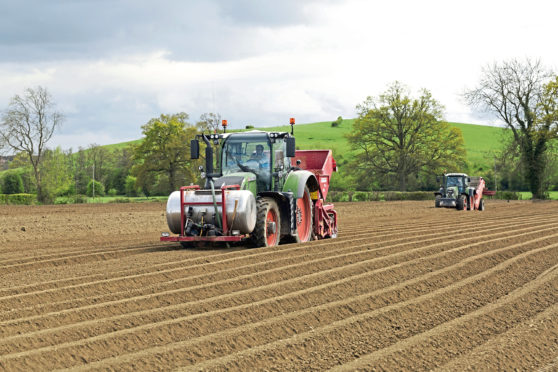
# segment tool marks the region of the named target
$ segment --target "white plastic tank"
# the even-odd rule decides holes
[[[256,222],[256,202],[253,194],[247,190],[226,190],[225,193],[227,218],[227,222],[229,230],[239,230],[241,234],[247,234],[253,232]],[[203,218],[203,223],[217,224],[211,191],[207,190],[186,190],[184,193],[184,201],[187,203],[212,203],[205,205],[185,205],[185,216],[187,216],[191,208],[191,219],[196,223],[201,223]],[[166,215],[168,226],[172,233],[179,234],[181,229],[180,198],[180,191],[174,191],[169,197],[167,202]],[[216,190],[215,194],[217,203],[221,203],[221,190]],[[222,208],[218,204],[218,212],[222,219]],[[236,214],[235,211],[235,203],[236,205]]]

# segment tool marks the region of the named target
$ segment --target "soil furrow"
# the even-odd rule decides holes
[[[118,329],[137,328],[140,323],[166,322],[170,324],[189,320],[182,317],[182,313],[208,315],[237,309],[243,311],[248,307],[268,316],[287,307],[290,308],[294,302],[300,307],[308,307],[318,305],[323,298],[334,300],[345,297],[361,295],[375,288],[390,287],[402,281],[411,281],[431,279],[436,275],[444,275],[458,262],[470,264],[478,260],[473,268],[468,268],[465,275],[472,275],[473,269],[481,270],[510,257],[516,252],[511,248],[492,249],[486,252],[486,248],[476,245],[440,253],[357,274],[331,282],[324,283],[320,276],[331,278],[332,269],[327,272],[314,274],[313,283],[304,282],[303,290],[277,295],[277,290],[270,292],[272,286],[277,288],[279,283],[254,289],[246,292],[252,292],[243,305],[238,305],[240,293],[233,297],[235,302],[229,303],[225,296],[204,300],[205,306],[199,309],[200,302],[166,306],[148,311],[138,312],[104,319],[98,318],[94,320],[4,338],[4,343],[21,351],[26,343],[30,348],[48,344],[48,334],[56,332],[53,339],[78,339],[86,336],[88,327],[94,328],[94,334],[98,335],[102,332],[114,332]],[[254,292],[265,291],[276,295],[256,302]],[[456,273],[441,279],[439,283],[455,279]],[[287,280],[288,287],[293,289],[292,280]],[[9,351],[2,346],[0,353]],[[257,309],[264,304],[267,308]],[[18,339],[18,344],[10,345]]]
[[[355,370],[361,365],[353,360],[367,354],[367,350],[382,352],[396,343],[463,316],[488,305],[518,288],[527,287],[526,292],[537,298],[537,291],[529,292],[533,286],[530,281],[537,277],[538,272],[534,270],[524,277],[516,269],[533,268],[526,259],[537,253],[537,263],[544,263],[543,268],[549,265],[546,259],[557,260],[557,244],[523,253],[484,272],[442,289],[435,290],[422,296],[349,317],[323,326],[303,329],[298,333],[271,343],[257,346],[229,355],[195,365],[193,369],[242,369],[247,365],[259,365],[258,361],[265,360],[267,365],[282,370],[310,369],[323,370],[342,364],[348,365],[346,370]],[[544,278],[539,284],[548,286],[544,303],[556,301],[556,287],[558,283],[554,278]],[[421,359],[414,358],[414,366],[361,366],[366,370],[417,370]],[[513,279],[508,274],[513,274],[514,283],[504,282],[497,278],[504,276]],[[511,298],[517,303],[521,303],[522,297],[518,294]],[[165,350],[158,350],[159,357],[171,349],[168,344]],[[517,265],[519,260],[527,261],[525,266]],[[394,351],[400,350],[393,346]],[[487,280],[491,275],[493,279]]]
[[[298,247],[277,251],[270,251],[241,258],[233,258],[221,261],[207,263],[202,259],[198,265],[191,261],[185,278],[184,274],[184,267],[157,271],[107,279],[64,286],[31,292],[26,292],[0,297],[0,309],[25,307],[28,302],[32,305],[45,303],[50,304],[55,302],[56,296],[67,298],[80,298],[84,299],[101,294],[112,293],[119,291],[127,291],[137,287],[144,288],[152,283],[169,282],[181,278],[192,281],[193,286],[198,282],[188,277],[194,277],[202,273],[210,272],[213,266],[217,267],[222,271],[227,268],[227,263],[231,270],[235,270],[235,274],[245,274],[240,269],[244,267],[252,267],[256,264],[242,265],[242,260],[249,262],[259,257],[268,265],[274,261],[273,256],[287,256],[289,260],[295,261],[299,258],[292,253],[298,253],[302,256],[315,254],[314,258],[321,254],[326,255],[331,253],[323,252],[323,248],[328,246],[325,244],[308,244],[302,249]],[[470,235],[467,233],[453,235],[441,234],[446,240],[461,241],[457,237]],[[430,235],[424,234],[422,244],[441,239],[437,238],[425,239]],[[401,240],[395,239],[372,244],[379,245],[390,244]],[[531,226],[525,223],[522,230],[527,230]],[[491,232],[498,232],[501,228],[493,228]],[[539,224],[538,227],[549,226],[552,224]],[[336,246],[336,252],[343,251],[340,247]],[[17,301],[18,307],[12,305],[12,301]],[[416,244],[416,239],[411,239],[412,243]],[[479,232],[488,230],[480,230]]]
[[[439,289],[431,290],[426,294],[393,304],[382,302],[377,304],[369,294],[366,298],[343,300],[302,310],[298,310],[258,322],[245,324],[213,334],[202,336],[197,339],[185,337],[185,341],[164,343],[191,329],[178,326],[167,330],[168,338],[162,339],[164,333],[158,333],[159,338],[143,345],[159,344],[133,353],[115,352],[118,356],[110,356],[112,351],[98,350],[105,358],[87,365],[83,369],[108,367],[120,369],[135,359],[134,366],[143,369],[153,368],[153,361],[165,360],[165,368],[181,366],[185,360],[197,362],[217,354],[225,355],[232,352],[250,348],[258,351],[257,346],[279,340],[283,342],[304,331],[308,338],[294,344],[282,345],[271,345],[270,349],[275,357],[271,365],[281,370],[292,364],[294,360],[308,358],[308,352],[319,353],[322,358],[320,368],[325,367],[332,348],[341,350],[347,347],[344,343],[356,335],[364,332],[375,335],[378,328],[389,328],[390,332],[379,332],[378,338],[393,342],[397,335],[393,335],[392,323],[411,316],[411,327],[399,335],[403,338],[410,332],[419,332],[426,327],[431,327],[474,310],[494,298],[505,294],[528,281],[529,276],[521,276],[520,269],[531,266],[530,255],[540,264],[547,264],[550,259],[558,260],[558,243],[550,246],[522,253],[481,273]],[[116,347],[128,348],[132,345],[136,348],[145,337],[149,337],[149,331],[127,336],[124,340],[112,339],[110,350]],[[258,366],[258,360],[268,360],[272,355],[263,353],[250,358],[245,355],[234,361]],[[59,359],[67,362],[69,356],[91,348],[84,345],[67,350]],[[443,315],[434,311],[435,316],[429,312],[457,301],[459,306],[449,308]],[[416,322],[411,315],[419,311],[428,322]],[[480,289],[483,296],[477,296],[475,303],[471,304],[464,300],[477,293]],[[501,281],[502,277],[514,276],[514,281]],[[327,338],[316,343],[311,343],[311,339]],[[234,368],[244,369],[242,365],[233,365]],[[215,321],[222,321],[226,319],[219,317]],[[220,345],[217,350],[212,349],[216,345]],[[313,363],[319,362],[310,358]]]
[[[338,368],[340,370],[371,369],[375,368],[386,369],[405,369],[430,370],[435,367],[439,367],[456,356],[463,355],[475,346],[482,345],[493,336],[501,336],[503,332],[520,326],[525,322],[533,322],[532,318],[545,317],[555,312],[558,300],[558,272],[554,272],[547,276],[541,275],[521,287],[502,297],[474,311],[389,346]],[[554,340],[558,340],[558,325],[554,330]],[[417,366],[416,361],[417,353],[420,353],[421,361]],[[483,354],[487,353],[486,345],[483,345]],[[448,335],[460,335],[457,337],[448,337]],[[558,344],[553,348],[558,349]],[[530,362],[528,356],[526,362]]]
[[[253,250],[219,245],[184,250],[178,243],[159,243],[160,232],[167,230],[163,203],[43,206],[0,206],[0,370],[90,369],[129,370],[321,370],[337,367],[342,369],[441,370],[483,369],[492,370],[556,370],[558,298],[558,202],[496,201],[487,199],[485,212],[434,208],[433,201],[335,203],[339,218],[339,238]]]
[[[496,366],[500,370],[534,370],[548,366],[555,362],[554,356],[558,354],[558,304],[554,304],[534,317],[526,320],[509,330],[492,338],[476,347],[469,352],[456,358],[455,357],[448,363],[437,369],[439,371],[450,371],[481,370],[484,366],[491,365]],[[558,368],[558,364],[554,364],[554,369]]]
[[[447,242],[422,247],[417,242],[418,248],[400,250],[396,253],[391,252],[385,259],[377,260],[383,256],[379,252],[387,250],[382,248],[368,250],[365,246],[355,252],[321,259],[309,260],[299,263],[236,277],[229,275],[227,279],[186,288],[178,288],[150,294],[137,296],[65,310],[58,312],[29,317],[13,321],[2,321],[0,332],[5,336],[39,328],[58,326],[75,322],[79,320],[96,319],[106,313],[113,315],[136,311],[141,308],[150,308],[191,301],[196,299],[217,296],[223,293],[232,293],[237,292],[245,288],[258,287],[268,283],[273,283],[286,279],[290,279],[303,269],[302,274],[315,273],[336,266],[345,266],[356,262],[362,271],[368,268],[364,264],[385,265],[391,262],[396,263],[407,255],[411,257],[420,257],[427,252],[435,253],[443,251]],[[519,233],[520,229],[508,236],[491,239],[498,244],[506,244],[508,240],[529,239],[529,235],[540,235],[538,231],[531,231],[527,233]],[[477,243],[481,246],[486,242],[486,238]],[[367,260],[363,257],[369,257],[372,261]],[[393,245],[388,249],[393,250]],[[452,245],[458,244],[452,241]],[[467,239],[463,239],[466,244]],[[497,236],[502,234],[493,234]]]

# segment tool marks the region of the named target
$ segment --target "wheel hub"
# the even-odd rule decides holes
[[[268,235],[272,235],[276,233],[276,223],[272,221],[269,221],[267,224],[267,233]]]

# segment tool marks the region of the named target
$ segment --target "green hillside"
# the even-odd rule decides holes
[[[354,119],[345,119],[339,127],[332,127],[330,122],[322,122],[307,124],[297,124],[294,129],[297,142],[297,147],[301,149],[332,149],[336,160],[341,163],[345,160],[351,159],[354,150],[343,135],[350,132]],[[494,152],[501,148],[501,141],[505,131],[504,128],[470,124],[458,123],[448,123],[458,128],[462,131],[467,155],[467,159],[471,171],[486,169],[492,166]],[[256,128],[268,131],[290,131],[290,125],[276,127]]]
[[[344,136],[351,130],[354,119],[345,119],[339,127],[332,127],[330,122],[320,122],[304,124],[297,124],[294,129],[297,142],[297,147],[301,149],[332,149],[336,160],[341,164],[352,158],[354,151]],[[480,170],[489,168],[493,166],[493,153],[501,148],[502,137],[505,131],[503,128],[479,125],[459,123],[450,123],[450,125],[457,127],[462,131],[464,139],[470,171]],[[134,144],[140,143],[141,139],[103,146],[101,146],[109,150],[118,149]],[[290,125],[272,127],[254,128],[259,130],[274,131],[290,131]]]
[[[350,132],[355,119],[347,119],[342,122],[341,126],[336,127],[332,127],[330,122],[320,122],[308,124],[298,124],[293,128],[297,143],[297,148],[302,149],[329,149],[333,150],[334,156],[338,162],[348,159],[352,157],[353,150],[344,135]],[[254,128],[269,131],[280,131],[285,132],[291,130],[290,125],[261,128]]]
[[[131,145],[135,145],[141,143],[142,139],[136,139],[138,140],[133,140],[125,142],[118,143],[114,144],[100,146],[108,150],[122,149]]]
[[[493,167],[493,159],[494,153],[501,149],[502,145],[502,140],[505,133],[506,129],[498,127],[458,123],[448,123],[451,125],[461,129],[464,139],[465,147],[467,154],[467,159],[471,170],[489,167]]]
[[[320,122],[304,124],[296,124],[294,130],[297,141],[297,147],[301,149],[332,149],[336,158],[340,163],[351,158],[354,152],[344,135],[350,132],[355,119],[345,119],[339,127],[332,127],[330,122]],[[505,131],[504,128],[471,124],[457,123],[450,122],[449,124],[458,128],[462,131],[464,139],[468,162],[471,170],[484,169],[493,165],[492,162],[494,152],[501,148],[502,137]],[[122,148],[132,144],[139,144],[142,139],[103,146],[101,146],[109,150]],[[254,128],[258,130],[273,131],[290,131],[290,125],[285,125],[281,126]]]

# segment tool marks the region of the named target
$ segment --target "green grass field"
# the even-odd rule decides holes
[[[521,196],[521,200],[528,200],[532,199],[532,193],[530,192],[519,192],[519,193]],[[549,199],[552,200],[558,200],[558,191],[550,191],[549,194]]]

